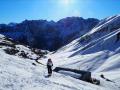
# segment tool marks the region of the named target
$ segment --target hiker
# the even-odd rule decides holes
[[[53,64],[51,59],[48,59],[47,65],[48,71],[48,76],[51,76],[52,74],[52,68]]]

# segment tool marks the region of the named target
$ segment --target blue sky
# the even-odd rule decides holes
[[[58,20],[66,17],[77,16],[85,18],[90,18],[92,17],[100,19],[110,16],[118,14],[120,14],[120,0],[0,0],[0,23],[18,22],[20,22],[26,19],[31,20],[45,19],[50,21],[51,20],[58,21]]]

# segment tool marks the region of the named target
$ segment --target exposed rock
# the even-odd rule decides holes
[[[64,45],[68,44],[68,43],[77,38],[83,35],[89,31],[98,24],[99,20],[97,19],[90,18],[88,19],[84,19],[80,17],[69,17],[67,18],[61,19],[61,20],[57,22],[51,21],[49,22],[45,20],[26,20],[21,23],[16,24],[12,23],[8,25],[2,24],[0,26],[0,33],[15,40],[15,41],[19,41],[19,42],[30,46],[34,48],[39,48],[45,50],[49,50],[51,51],[56,50]]]

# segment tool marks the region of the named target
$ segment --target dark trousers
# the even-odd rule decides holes
[[[52,67],[51,66],[47,66],[48,70],[48,74],[51,75],[52,73]]]

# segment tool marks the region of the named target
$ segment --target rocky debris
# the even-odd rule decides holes
[[[43,50],[35,48],[32,48],[31,51],[40,56],[41,57],[42,57],[46,54],[48,54],[48,51]]]
[[[0,40],[0,48],[5,47],[3,49],[7,54],[19,56],[23,58],[25,58],[33,60],[37,60],[43,57],[45,57],[45,55],[49,52],[47,51],[35,48],[32,48],[28,46],[18,43],[20,42],[15,41],[10,38],[5,37],[1,37]]]
[[[20,51],[15,48],[7,48],[3,50],[8,54],[13,55],[14,55]]]

